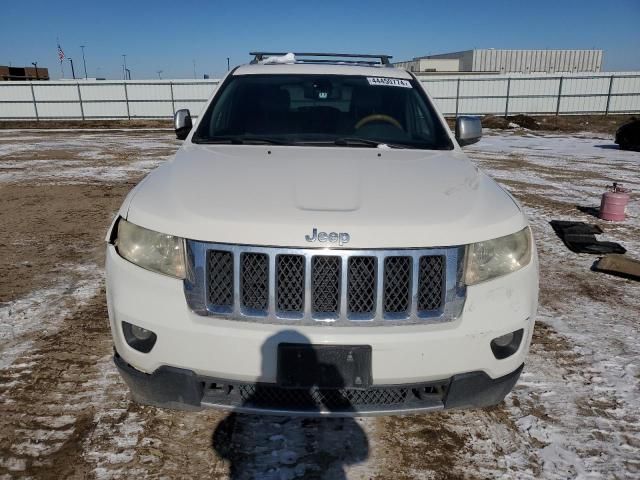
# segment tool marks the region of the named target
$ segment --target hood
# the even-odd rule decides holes
[[[306,241],[305,237],[314,238],[313,231],[349,235],[348,248],[397,248],[459,245],[506,235],[525,227],[526,221],[515,203],[494,181],[474,167],[462,152],[338,147],[200,145],[188,143],[184,145],[173,159],[152,172],[130,195],[121,212],[131,222],[150,229],[191,239],[214,242],[271,246],[327,247],[335,244]]]

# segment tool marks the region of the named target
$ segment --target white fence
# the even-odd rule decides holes
[[[55,119],[143,119],[170,118],[176,110],[188,107],[196,116],[218,84],[218,80],[189,81],[173,80],[157,80],[155,81],[70,81],[0,82],[0,119],[50,120]]]
[[[640,112],[640,72],[616,73],[553,75],[536,74],[524,75],[461,76],[455,77],[446,76],[421,78],[427,89],[445,115],[478,114],[510,115],[520,113],[536,115],[563,114],[619,114]]]
[[[519,113],[534,114],[615,114],[640,112],[640,72],[591,74],[553,75],[430,76],[420,78],[444,115],[478,114],[510,115]],[[102,119],[143,119],[170,118],[177,109],[188,108],[196,117],[220,80],[96,81],[0,82],[0,120]]]

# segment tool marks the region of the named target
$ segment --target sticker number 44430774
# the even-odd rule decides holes
[[[409,88],[413,88],[410,82],[406,80],[394,78],[380,77],[367,77],[368,83],[375,86],[387,86]]]

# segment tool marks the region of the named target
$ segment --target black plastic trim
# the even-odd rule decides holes
[[[520,329],[511,333],[514,335],[511,341],[508,345],[498,345],[495,338],[490,343],[491,348],[495,358],[500,360],[505,359],[511,356],[517,352],[520,346],[524,333],[524,329]]]
[[[359,416],[387,414],[402,414],[454,408],[479,408],[499,404],[515,385],[525,364],[520,365],[516,370],[500,378],[492,379],[484,372],[472,372],[455,375],[451,378],[422,384],[394,385],[372,385],[372,388],[407,388],[413,390],[435,386],[443,388],[443,394],[416,395],[405,403],[378,406],[374,405],[361,407],[356,406],[334,411],[312,411],[291,409],[285,406],[267,409],[242,402],[239,395],[239,387],[243,385],[254,385],[249,383],[200,377],[192,371],[168,366],[162,366],[151,374],[140,372],[129,364],[115,351],[114,361],[121,375],[129,387],[135,402],[167,408],[193,410],[209,406],[241,412],[247,412],[261,414],[281,414],[311,416],[321,415],[330,416]],[[206,391],[205,386],[215,383],[224,387],[212,393]],[[275,384],[257,384],[273,388],[277,388]]]
[[[524,363],[514,371],[502,377],[495,379],[491,379],[485,372],[474,372],[455,375],[451,378],[451,382],[445,400],[445,408],[475,408],[491,406],[500,403],[514,387],[524,367]]]
[[[133,334],[132,329],[134,325],[124,321],[122,321],[122,328],[125,340],[130,347],[140,352],[145,353],[149,353],[153,348],[157,340],[157,335],[153,332],[149,330],[151,336],[147,339],[142,340],[138,338]]]
[[[194,372],[188,370],[167,366],[160,367],[152,374],[147,374],[132,367],[116,352],[114,356],[114,362],[125,382],[129,387],[135,402],[168,408],[185,409],[199,409],[204,389],[204,383],[198,380]]]
[[[107,243],[115,246],[115,242],[117,238],[118,230],[118,226],[121,220],[122,220],[122,216],[118,215],[116,219],[113,223],[111,227],[111,229],[108,233],[108,239]]]

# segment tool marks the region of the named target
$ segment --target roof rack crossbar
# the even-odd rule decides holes
[[[389,59],[394,58],[390,55],[382,54],[356,54],[348,53],[304,52],[292,52],[297,57],[324,57],[345,58],[378,59],[380,64],[387,66],[392,66]],[[258,51],[249,53],[255,57],[251,63],[257,63],[261,61],[266,57],[273,56],[281,56],[291,52],[267,52]],[[302,61],[310,63],[332,63],[332,60],[317,60],[309,59]],[[364,63],[374,65],[379,62],[365,61],[360,61],[360,62],[352,60],[348,63]]]
[[[307,59],[303,61],[303,63],[326,64],[344,64],[363,65],[367,65],[371,66],[380,65],[380,62],[376,61],[356,60],[338,60],[316,59]]]

